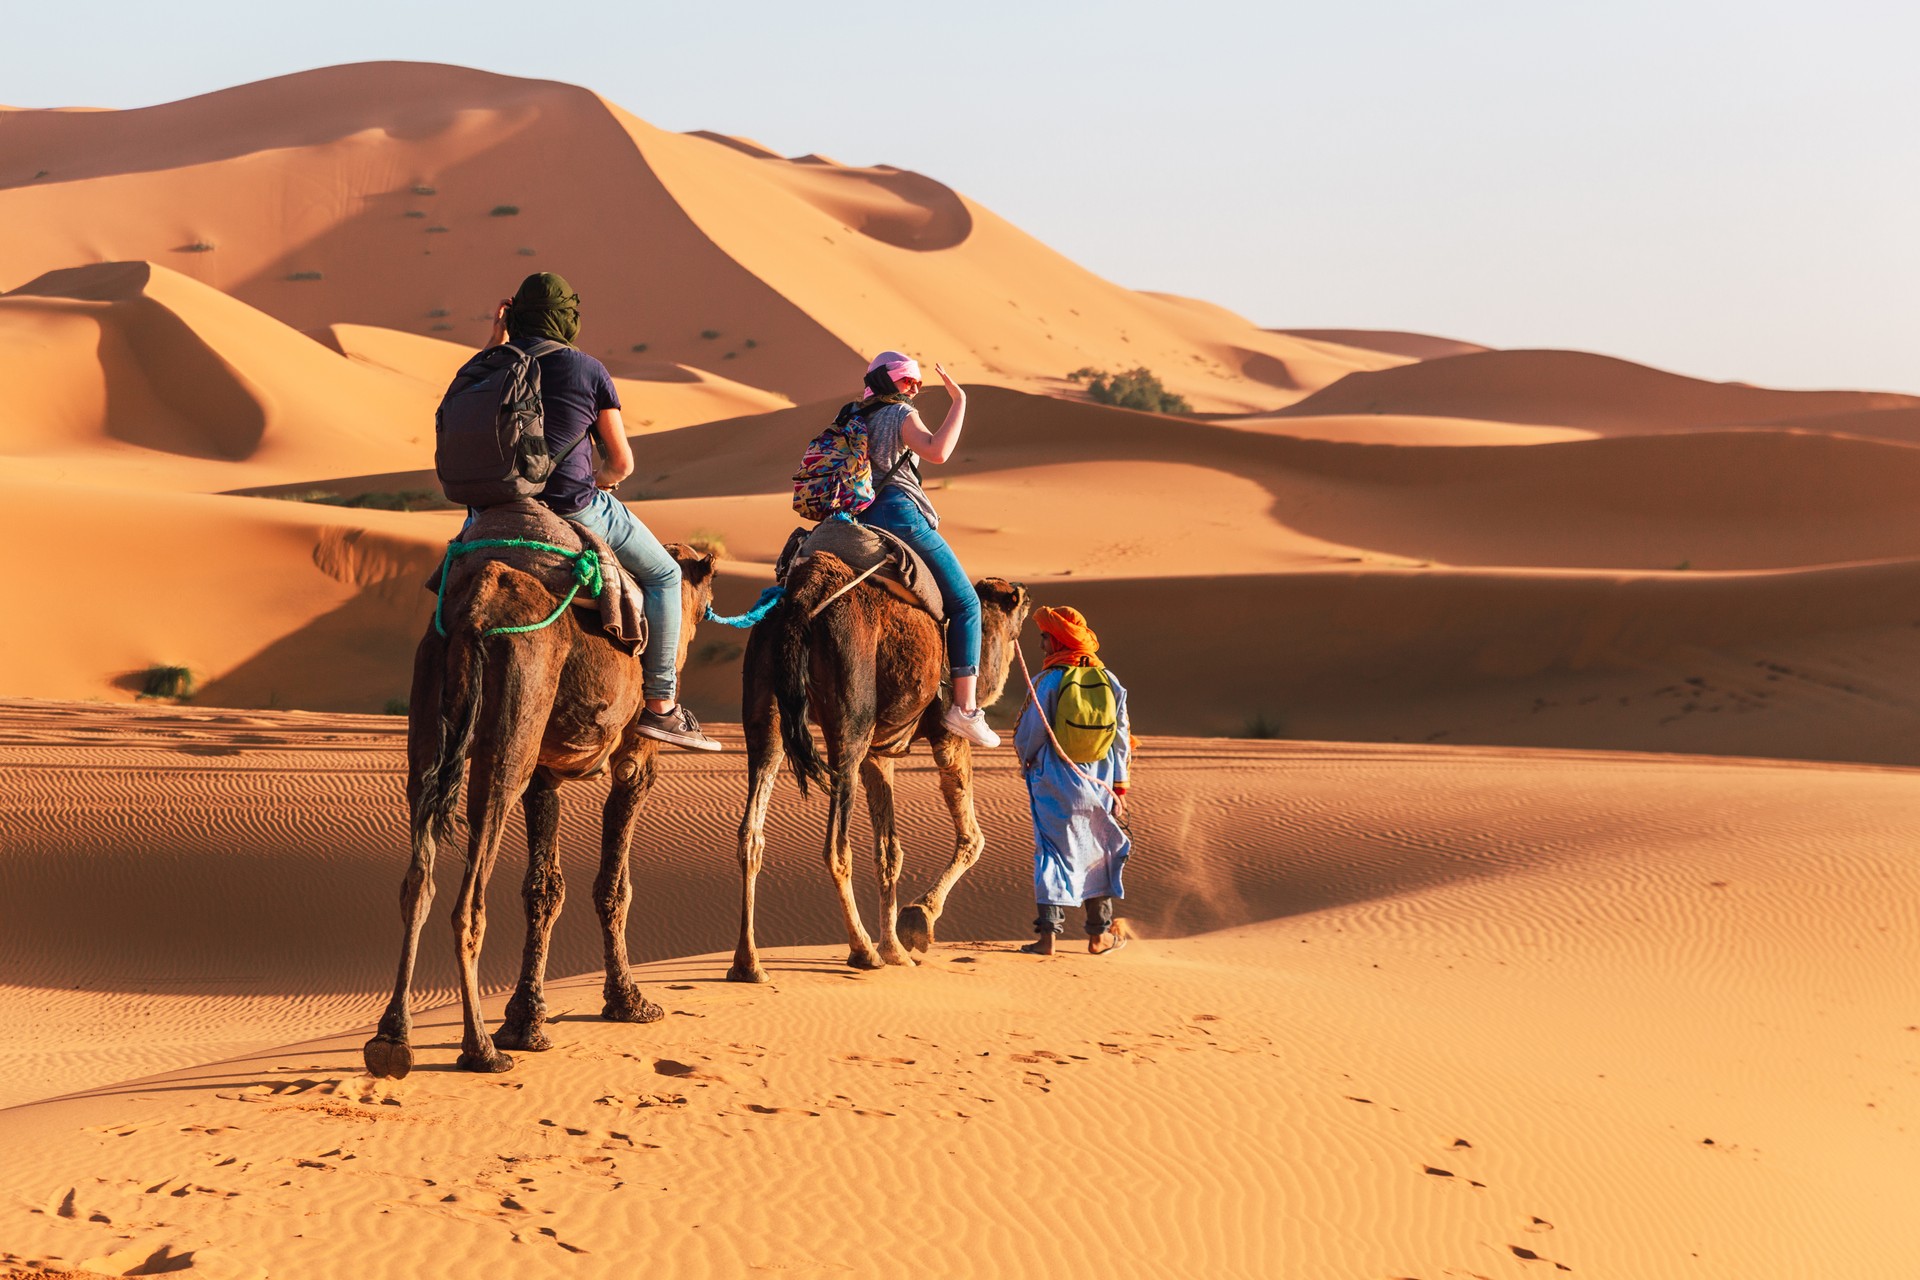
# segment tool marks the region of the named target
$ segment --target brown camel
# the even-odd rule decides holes
[[[738,833],[743,879],[740,938],[728,979],[763,983],[754,934],[755,882],[763,861],[765,822],[782,756],[788,759],[804,796],[810,780],[826,786],[830,797],[824,860],[836,884],[850,943],[848,963],[856,968],[914,964],[908,950],[928,950],[948,893],[985,848],[972,799],[972,744],[948,732],[942,724],[941,676],[947,665],[943,631],[930,615],[870,581],[854,584],[856,573],[832,554],[815,554],[796,568],[784,599],[749,635],[744,660],[743,718],[748,759],[749,799]],[[957,835],[954,855],[946,869],[923,897],[895,914],[902,861],[892,797],[894,763],[913,739],[928,739]],[[976,584],[982,607],[983,653],[979,703],[990,706],[1003,693],[1017,638],[1032,605],[1023,586],[987,578]],[[863,926],[853,892],[850,818],[856,772],[864,785],[874,837],[880,891],[878,948]],[[821,763],[808,728],[810,710],[820,723],[828,755]]]
[[[495,560],[483,566],[445,605],[451,635],[443,639],[431,626],[417,649],[409,713],[409,801],[412,856],[401,894],[404,937],[394,994],[363,1057],[374,1077],[404,1077],[411,1069],[409,991],[423,919],[432,900],[435,845],[449,840],[463,772],[472,757],[468,802],[469,844],[464,881],[453,913],[465,1018],[461,1068],[479,1072],[504,1072],[513,1064],[502,1048],[537,1051],[549,1048],[543,988],[549,941],[565,892],[557,855],[560,783],[611,773],[594,898],[602,926],[606,968],[603,1019],[644,1024],[664,1016],[661,1008],[644,997],[631,976],[625,934],[631,891],[628,851],[638,815],[653,782],[659,742],[635,731],[643,701],[640,663],[601,634],[581,627],[576,608],[543,630],[482,638],[484,629],[545,618],[560,602],[536,577]],[[478,961],[485,928],[485,893],[509,808],[518,799],[524,811],[530,857],[524,889],[528,929],[521,973],[499,1033],[490,1037],[481,1019]],[[712,557],[683,545],[667,546],[682,570],[683,624],[676,666],[683,669],[696,623],[712,599]]]

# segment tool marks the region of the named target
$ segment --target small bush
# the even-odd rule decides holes
[[[520,208],[515,205],[498,205],[489,210],[489,216],[496,217],[510,217],[517,216],[520,212]]]
[[[449,317],[450,313],[447,309],[441,308],[436,308],[428,311],[426,314],[428,318],[437,319]]]
[[[698,661],[707,665],[717,665],[730,662],[742,656],[744,649],[740,644],[725,640],[714,640],[703,644],[696,655]]]
[[[436,225],[425,228],[426,234],[435,234],[448,232],[449,228],[443,225]]]
[[[302,271],[291,273],[285,278],[289,281],[318,281],[323,279],[323,273],[316,271]]]
[[[1278,739],[1284,736],[1283,727],[1278,717],[1270,717],[1262,710],[1245,722],[1243,734],[1237,735],[1245,738],[1267,740]]]
[[[318,504],[338,507],[400,511],[440,510],[450,508],[440,495],[424,490],[378,491],[346,496],[322,489],[309,489],[259,495],[277,500]]]
[[[441,322],[430,325],[430,332],[436,332],[450,331],[455,327],[449,323]]]
[[[748,338],[744,340],[742,345],[747,349],[755,349],[758,345],[756,340],[752,338]]]
[[[707,554],[717,561],[727,559],[728,549],[724,534],[711,530],[701,529],[693,531],[688,540],[689,545],[697,551]]]
[[[519,256],[531,257],[536,256],[536,252],[533,248],[527,247],[521,247],[517,252]]]
[[[215,247],[212,243],[204,241],[196,241],[180,247],[179,252],[190,253],[203,253],[213,251]]]
[[[411,188],[412,195],[421,196],[432,196],[437,194],[437,188],[425,185],[416,185]]]
[[[383,703],[382,714],[392,716],[406,716],[409,711],[409,701],[404,698],[390,698]]]
[[[38,180],[49,176],[50,170],[42,169],[37,171],[34,176],[34,180]]]
[[[194,680],[191,672],[186,666],[168,665],[157,665],[149,668],[141,674],[141,697],[162,699],[189,699],[194,691]]]
[[[1112,375],[1103,370],[1083,368],[1067,376],[1074,381],[1085,379],[1089,396],[1098,403],[1142,411],[1175,414],[1186,414],[1192,411],[1189,403],[1181,396],[1167,391],[1155,374],[1143,367],[1136,368]]]
[[[646,352],[649,348],[649,344],[643,342],[634,344],[630,348],[631,352],[636,354]]]
[[[715,340],[721,336],[719,331],[711,329],[701,330],[700,337],[706,340]]]
[[[423,219],[428,216],[426,212],[422,210],[406,210],[403,216],[409,219]]]
[[[724,354],[723,359],[726,359],[730,360],[736,358],[738,352],[729,351]]]

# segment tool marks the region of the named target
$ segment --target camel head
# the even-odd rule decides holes
[[[981,605],[982,637],[982,660],[977,693],[981,707],[992,706],[1004,692],[1020,634],[1034,603],[1023,585],[998,578],[985,578],[974,583]]]
[[[676,665],[676,670],[684,670],[694,630],[712,602],[716,557],[711,551],[697,549],[684,543],[667,543],[664,547],[676,561],[681,571],[683,616]]]

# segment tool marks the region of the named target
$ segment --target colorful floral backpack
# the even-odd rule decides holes
[[[903,450],[901,457],[875,484],[871,467],[868,432],[864,414],[878,405],[873,401],[865,405],[853,402],[843,407],[833,424],[810,441],[804,454],[800,471],[794,475],[793,509],[803,518],[820,522],[841,513],[856,515],[872,504],[879,489],[911,455]]]

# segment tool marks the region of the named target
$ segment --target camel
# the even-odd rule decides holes
[[[748,802],[738,833],[742,888],[740,936],[728,980],[764,983],[754,933],[755,887],[765,849],[764,827],[783,754],[804,795],[810,782],[822,783],[830,797],[824,861],[836,885],[849,939],[848,964],[858,969],[915,964],[908,952],[928,950],[948,894],[985,848],[972,799],[972,744],[949,733],[942,724],[941,682],[947,659],[942,629],[929,614],[876,583],[862,582],[839,557],[820,552],[799,563],[782,602],[750,632],[743,661],[743,713],[749,776]],[[892,793],[894,764],[916,737],[929,741],[956,833],[955,851],[948,866],[924,896],[902,910],[895,904],[904,855],[897,835]],[[975,584],[982,604],[983,640],[980,703],[989,707],[1000,697],[1031,602],[1023,586],[991,577]],[[856,772],[864,786],[874,838],[880,891],[878,948],[862,923],[853,892],[850,818]],[[828,757],[821,763],[808,728],[810,714],[819,719]]]
[[[375,1034],[363,1047],[366,1068],[373,1077],[402,1078],[412,1069],[410,987],[423,920],[432,900],[435,847],[449,840],[463,773],[472,757],[468,804],[469,842],[465,875],[453,913],[465,1022],[460,1068],[487,1074],[508,1071],[513,1059],[502,1049],[546,1050],[544,980],[550,936],[565,894],[557,856],[560,784],[611,772],[594,897],[602,928],[606,966],[602,1018],[643,1024],[663,1017],[663,1010],[643,995],[631,974],[624,931],[632,893],[628,851],[640,810],[653,784],[659,741],[639,734],[634,726],[644,705],[640,662],[597,631],[582,627],[575,608],[543,630],[482,638],[484,629],[548,617],[560,602],[537,578],[497,560],[485,564],[446,606],[450,635],[443,639],[431,626],[417,648],[409,710],[408,783],[412,858],[400,893],[404,935],[395,989]],[[528,925],[521,972],[500,1031],[490,1037],[481,1019],[478,961],[485,929],[485,893],[509,808],[517,799],[523,805],[530,857],[523,891]],[[684,545],[668,545],[682,571],[683,624],[676,666],[684,670],[691,635],[712,598],[713,558]]]

